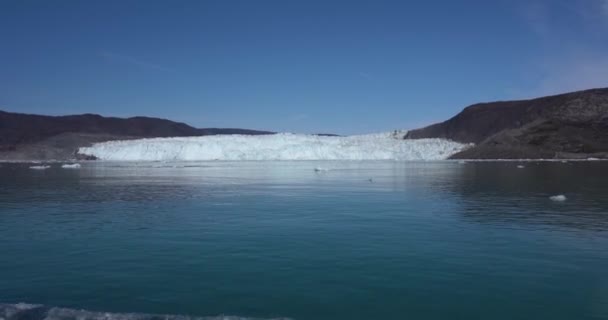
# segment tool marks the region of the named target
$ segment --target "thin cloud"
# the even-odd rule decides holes
[[[554,23],[551,10],[555,9],[550,2],[533,1],[524,6],[523,16],[527,22],[532,32],[537,35],[544,45],[548,46],[546,55],[540,56],[532,75],[535,79],[532,84],[521,90],[511,88],[507,90],[520,98],[528,98],[601,87],[608,87],[608,54],[605,47],[591,41],[584,43],[564,37],[564,30]],[[579,27],[589,34],[598,34],[602,32],[602,24],[597,23],[598,14],[604,17],[608,17],[608,0],[592,0],[570,3],[568,8],[574,13],[571,17],[577,19]],[[557,45],[561,49],[558,51],[553,50]]]
[[[160,71],[167,72],[174,72],[175,70],[171,68],[166,67],[126,55],[118,54],[110,52],[102,52],[98,54],[106,60],[130,65],[135,66],[142,69],[147,69]]]
[[[289,121],[301,121],[306,120],[310,118],[310,115],[308,114],[292,114],[294,115],[290,115],[288,118]]]
[[[522,99],[533,98],[595,88],[601,88],[608,87],[608,55],[599,55],[595,53],[588,52],[586,53],[573,54],[549,61],[541,64],[535,72],[538,77],[530,86],[522,87],[506,88],[505,92],[511,99]]]
[[[359,76],[367,79],[371,79],[372,77],[369,73],[363,72],[359,72],[358,74]]]
[[[539,94],[543,95],[548,94],[553,94],[602,87],[608,87],[608,57],[604,56],[582,56],[571,58],[568,64],[561,66],[551,66],[548,71],[541,81],[537,90]]]
[[[531,2],[525,5],[523,9],[523,16],[533,32],[537,35],[544,38],[550,35],[551,30],[549,12],[548,8],[542,2]]]

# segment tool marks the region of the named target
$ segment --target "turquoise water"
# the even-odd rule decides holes
[[[327,319],[608,319],[608,162],[526,163],[522,170],[509,162],[460,164],[455,162],[404,163],[396,162],[211,162],[207,163],[86,163],[81,170],[65,170],[56,165],[45,171],[30,170],[27,164],[3,164],[0,168],[0,303],[24,302],[108,312],[134,312],[209,316],[222,314],[264,318]],[[553,195],[564,194],[569,199],[561,204],[548,199]],[[330,170],[315,171],[315,166]]]

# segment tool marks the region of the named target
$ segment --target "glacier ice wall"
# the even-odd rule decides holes
[[[80,148],[79,153],[94,156],[102,160],[125,161],[194,161],[217,160],[443,160],[469,146],[442,139],[405,140],[390,133],[339,137],[281,133],[280,134],[256,136],[238,135],[224,135],[193,137],[160,138],[114,141],[94,144],[90,147]]]

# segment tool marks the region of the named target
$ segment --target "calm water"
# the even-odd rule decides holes
[[[102,311],[205,315],[223,314],[265,318],[277,316],[306,319],[608,319],[608,163],[527,163],[523,170],[512,163],[297,162],[214,162],[181,164],[140,164],[88,163],[79,170],[63,170],[57,165],[46,171],[29,170],[27,164],[3,164],[0,168],[0,303],[26,302]],[[565,194],[569,199],[561,204],[548,199],[549,195]],[[332,170],[314,172],[315,166]]]

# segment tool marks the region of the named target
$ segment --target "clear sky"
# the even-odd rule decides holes
[[[148,115],[183,121],[198,127],[237,127],[299,132],[361,133],[415,127],[446,119],[475,102],[524,98],[594,87],[608,86],[608,0],[334,1],[289,0],[147,1],[64,1],[0,0],[0,109],[19,112],[50,114],[96,113],[114,116]]]

